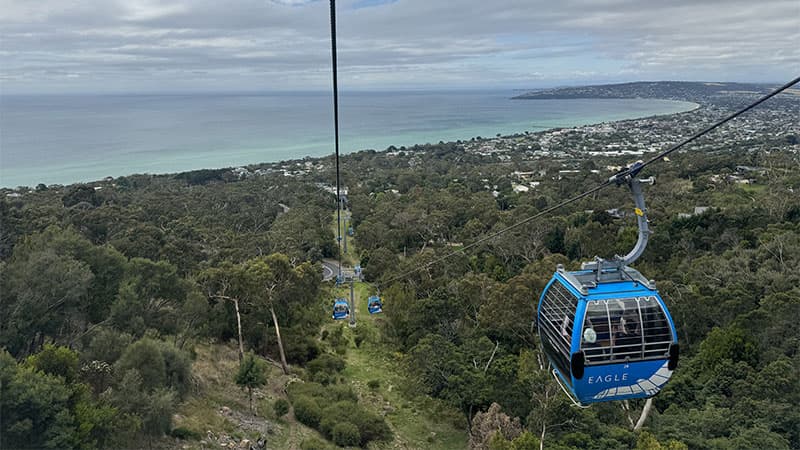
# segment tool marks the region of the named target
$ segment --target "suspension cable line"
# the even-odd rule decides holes
[[[339,146],[338,84],[337,73],[337,55],[336,32],[336,13],[335,0],[330,0],[331,47],[332,61],[333,104],[334,112],[335,159],[336,183],[337,223],[338,270],[337,280],[342,279],[342,252],[341,245],[342,235],[341,212],[342,202],[340,190],[340,169]]]

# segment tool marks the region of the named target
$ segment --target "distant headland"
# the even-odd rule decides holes
[[[511,98],[520,100],[541,99],[621,99],[641,98],[690,101],[702,103],[713,97],[717,102],[724,97],[735,97],[740,99],[742,95],[762,95],[770,91],[775,85],[767,84],[712,82],[661,81],[651,82],[639,81],[626,83],[552,88],[533,90]]]

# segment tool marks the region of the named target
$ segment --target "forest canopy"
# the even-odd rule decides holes
[[[423,145],[387,152],[362,151],[342,157],[354,233],[352,254],[362,264],[366,281],[380,286],[385,309],[375,335],[357,334],[354,341],[325,327],[333,287],[321,278],[323,259],[339,256],[333,222],[336,200],[324,187],[333,178],[329,159],[324,170],[291,177],[276,169],[241,178],[224,169],[161,176],[137,175],[73,186],[44,186],[0,199],[0,318],[1,445],[13,448],[100,448],[174,444],[177,435],[197,442],[201,438],[172,423],[177,409],[200,398],[192,372],[199,345],[234,342],[242,365],[228,375],[251,397],[269,381],[266,374],[290,374],[300,380],[286,389],[275,420],[288,413],[327,440],[341,446],[368,446],[394,439],[393,415],[380,412],[354,392],[344,355],[364,342],[396,361],[406,380],[402,389],[435,400],[475,448],[509,449],[536,448],[649,449],[800,448],[800,351],[800,182],[797,140],[764,134],[738,146],[683,153],[652,169],[658,182],[646,188],[653,237],[637,269],[655,281],[675,320],[682,354],[678,369],[638,428],[645,401],[618,402],[576,409],[553,380],[533,325],[537,300],[558,263],[572,269],[597,255],[625,254],[637,239],[629,192],[615,187],[434,265],[426,264],[604,181],[631,158],[614,155],[585,158],[528,158],[469,152],[458,142]],[[535,189],[518,190],[520,173],[536,175]],[[316,437],[306,446],[329,445]],[[384,392],[377,379],[368,389]],[[737,182],[746,169],[748,183]]]

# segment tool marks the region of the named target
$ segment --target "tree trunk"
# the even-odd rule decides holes
[[[633,429],[634,432],[639,431],[642,427],[647,418],[652,407],[653,400],[652,397],[647,399],[644,406],[641,414],[639,419]]]
[[[485,373],[487,372],[489,367],[493,360],[499,347],[499,341],[497,341],[492,353],[484,368],[483,372]]]
[[[288,366],[286,360],[285,354],[279,327],[278,321],[272,305],[270,305],[270,310],[272,317],[276,335],[281,360],[281,364],[284,374],[288,374]]]
[[[252,387],[248,387],[249,399],[249,408],[251,413],[253,412],[252,401]]]
[[[631,410],[628,400],[624,400],[621,404],[622,409],[626,412],[627,418],[632,428],[635,426],[630,410]]]
[[[543,420],[542,425],[542,429],[540,437],[540,450],[543,450],[546,431],[546,424]]]
[[[234,303],[237,320],[238,333],[239,355],[239,361],[241,365],[243,357],[243,345],[242,330],[238,299],[231,299]]]

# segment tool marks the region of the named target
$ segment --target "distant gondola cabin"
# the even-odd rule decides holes
[[[346,299],[342,298],[337,298],[334,303],[333,310],[332,318],[336,320],[343,320],[349,318],[350,311],[349,310],[349,305]]]
[[[654,285],[633,268],[624,267],[603,271],[599,277],[595,269],[569,272],[560,267],[544,290],[539,301],[537,324],[544,351],[550,361],[559,380],[579,403],[584,404],[604,401],[651,397],[658,393],[667,382],[677,364],[678,352],[676,331],[672,319]]]
[[[382,303],[380,297],[376,296],[372,296],[368,298],[368,310],[370,314],[375,314],[382,313]]]

